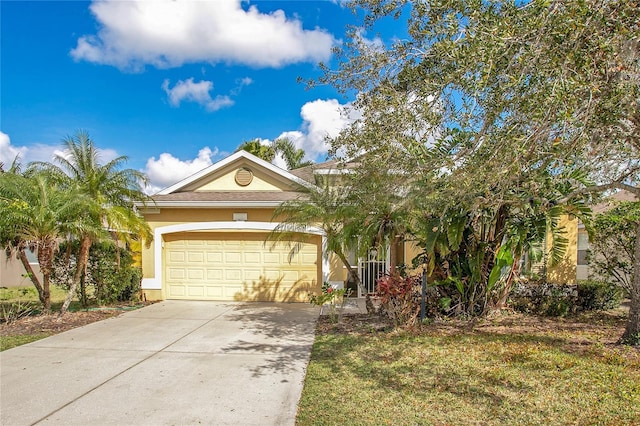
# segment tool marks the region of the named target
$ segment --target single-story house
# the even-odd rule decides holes
[[[273,220],[274,211],[281,203],[301,197],[301,188],[314,186],[314,174],[328,173],[322,164],[289,172],[244,151],[240,151],[161,191],[153,197],[154,203],[140,209],[154,232],[154,242],[142,252],[143,279],[142,284],[143,293],[148,300],[174,299],[303,302],[308,300],[308,293],[318,291],[325,280],[341,286],[346,276],[343,266],[339,261],[323,252],[323,232],[312,224],[307,228],[305,241],[292,252],[295,242],[278,242],[266,241],[268,236],[279,223]]]

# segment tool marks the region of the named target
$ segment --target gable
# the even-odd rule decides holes
[[[290,173],[245,151],[239,151],[224,159],[161,191],[156,195],[167,195],[188,192],[192,193],[201,192],[251,192],[296,191],[302,186],[309,187],[313,185]]]
[[[220,191],[285,191],[292,190],[291,182],[288,182],[259,166],[246,160],[243,160],[233,163],[182,188],[179,192]]]

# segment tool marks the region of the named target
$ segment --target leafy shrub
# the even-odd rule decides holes
[[[318,295],[310,293],[309,298],[310,303],[319,306],[329,305],[329,317],[332,322],[340,322],[342,315],[345,298],[349,297],[351,293],[351,289],[335,289],[329,282],[324,282],[321,289],[321,293]]]
[[[515,284],[511,293],[510,304],[514,309],[522,312],[548,316],[560,317],[565,316],[578,310],[578,298],[575,286],[545,283],[519,282]]]
[[[82,278],[81,283],[78,289],[80,299],[86,306],[88,295],[87,289],[92,289],[91,293],[98,304],[107,304],[122,301],[136,300],[139,296],[142,273],[140,268],[134,265],[133,257],[130,251],[122,248],[118,249],[111,243],[97,243],[91,246],[86,271]],[[54,283],[68,290],[75,270],[76,258],[79,248],[77,243],[62,243],[54,263],[54,273],[52,277]]]
[[[383,312],[397,325],[405,325],[409,326],[415,324],[420,311],[420,277],[413,276],[403,277],[397,274],[380,277],[377,281],[377,292],[380,297],[381,305]]]
[[[622,289],[618,286],[609,282],[594,280],[579,281],[577,286],[578,296],[578,302],[582,310],[603,310],[612,309],[620,306],[623,294]]]

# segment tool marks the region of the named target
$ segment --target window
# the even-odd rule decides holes
[[[588,259],[587,259],[589,247],[588,233],[583,230],[579,230],[578,234],[577,251],[577,265],[588,265]]]

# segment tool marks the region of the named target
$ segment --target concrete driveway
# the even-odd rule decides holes
[[[166,301],[0,353],[0,424],[5,426],[38,424],[91,425],[293,425],[314,335],[318,309],[306,304],[245,303]]]

